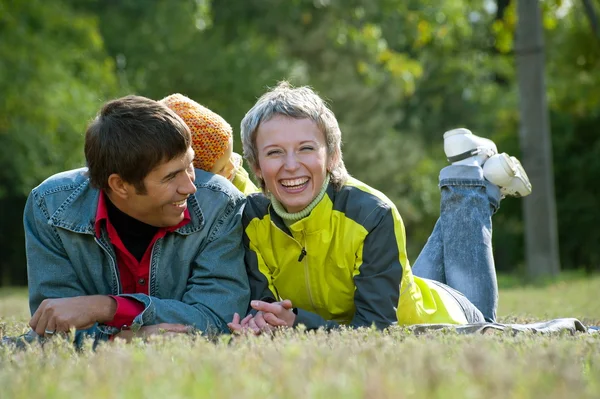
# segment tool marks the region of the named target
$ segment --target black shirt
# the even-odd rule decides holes
[[[126,249],[140,262],[152,239],[159,229],[158,227],[152,226],[142,222],[128,215],[117,208],[110,200],[107,195],[105,197],[108,216],[111,223],[117,232]]]

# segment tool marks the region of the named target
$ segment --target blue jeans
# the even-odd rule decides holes
[[[499,207],[501,196],[499,188],[483,178],[483,170],[479,166],[451,165],[440,171],[441,208],[439,218],[430,237],[415,263],[413,269],[414,275],[442,283],[465,311],[468,321],[472,323],[483,322],[495,322],[498,299],[498,289],[492,249],[492,216]]]

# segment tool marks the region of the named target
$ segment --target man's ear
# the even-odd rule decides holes
[[[118,174],[114,173],[109,176],[108,181],[108,185],[112,193],[120,198],[125,199],[131,194],[132,186],[127,184]]]

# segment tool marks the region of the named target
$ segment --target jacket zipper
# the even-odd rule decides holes
[[[303,247],[302,246],[301,252],[298,259],[298,262],[301,262],[307,254],[306,249]]]
[[[298,259],[298,263],[304,261],[305,282],[310,303],[314,311],[316,311],[316,306],[315,306],[312,294],[310,287],[309,279],[308,264],[308,259],[306,258],[307,252],[305,244],[305,237],[304,232],[302,232],[302,241],[304,242],[304,246],[290,234],[288,234],[281,229],[272,221],[271,222],[272,225],[283,233],[288,236],[301,247],[301,251]]]
[[[302,240],[304,244],[302,247],[301,256],[300,254],[299,260],[300,262],[303,258],[304,260],[305,282],[306,286],[308,295],[312,308],[316,311],[316,306],[315,306],[310,285],[309,272],[308,263],[308,259],[304,256],[307,254],[306,247],[306,241],[304,232],[302,232]]]

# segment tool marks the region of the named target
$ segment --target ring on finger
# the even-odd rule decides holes
[[[55,332],[55,330],[49,330],[47,329],[44,331],[45,335],[53,335]]]

